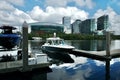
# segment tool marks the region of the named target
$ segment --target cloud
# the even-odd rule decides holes
[[[13,5],[10,4],[5,1],[0,1],[0,11],[12,11],[16,9],[14,8]]]
[[[60,7],[66,7],[70,2],[74,2],[77,6],[84,7],[91,9],[95,6],[95,2],[94,2],[91,0],[56,0],[58,1],[52,0],[46,0],[45,2],[46,6]]]
[[[46,0],[45,2],[46,6],[61,7],[65,7],[70,0],[56,0],[58,1],[52,0]]]
[[[9,2],[5,2],[9,0],[7,0],[5,1],[0,1],[1,4],[0,9],[0,25],[7,25],[18,26],[22,25],[22,24],[24,21],[25,19],[28,23],[29,22],[33,21],[31,17],[26,13],[16,8],[11,4]]]
[[[29,22],[33,21],[28,14],[24,13],[24,12],[17,9],[12,12],[8,12],[0,11],[0,24],[2,25],[6,24],[4,25],[10,25],[19,26],[25,21]]]
[[[6,1],[7,2],[15,5],[22,6],[24,5],[24,0],[3,0],[1,1]]]
[[[50,7],[52,6],[45,7],[47,8],[43,11],[39,6],[35,6],[32,11],[29,12],[29,15],[35,20],[43,22],[54,22],[61,23],[62,21],[62,17],[66,16],[70,16],[72,20],[73,21],[77,19],[79,19],[84,20],[88,18],[89,13],[88,13],[83,10],[81,10],[75,7],[65,7],[67,8],[61,7]]]
[[[120,15],[117,14],[111,7],[107,7],[107,9],[105,10],[99,9],[94,15],[95,18],[97,18],[103,15],[109,15],[109,27],[110,25],[109,30],[115,31],[116,36],[117,35],[120,35],[120,25],[119,27],[120,23]]]
[[[89,7],[87,8],[91,9],[95,6],[95,2],[94,2],[91,0],[72,0],[75,1],[78,6],[85,7]]]

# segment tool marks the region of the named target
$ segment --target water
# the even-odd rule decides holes
[[[106,41],[104,40],[66,40],[65,42],[68,44],[73,46],[77,49],[87,50],[90,51],[101,51],[106,49]],[[29,41],[29,49],[32,49],[32,51],[38,51],[38,53],[41,49],[41,45],[45,44],[44,43],[44,41],[35,41],[31,40],[33,41]],[[120,48],[119,44],[120,46],[120,40],[112,40],[111,43],[111,49],[119,49]]]
[[[78,49],[80,49],[90,51],[101,51],[106,49],[106,41],[104,40],[67,40],[66,43],[71,45]],[[111,41],[111,49],[120,49],[120,45],[119,47],[120,43],[120,40],[115,40]]]
[[[74,59],[75,63],[65,63],[58,65],[54,64],[49,67],[54,71],[52,72],[47,74],[47,80],[105,80],[105,62],[103,62],[99,61],[86,58],[82,57],[77,57],[73,55],[69,55]],[[87,50],[98,51],[105,50],[106,46],[105,48],[105,44],[106,42],[105,41],[97,40],[90,41],[86,40],[66,40],[66,42],[67,44],[75,46],[75,48],[80,49]],[[115,58],[117,59],[112,59],[110,63],[111,65],[111,70],[110,68],[111,76],[111,80],[120,80],[120,58]],[[33,51],[40,52],[40,46],[44,43],[42,42],[38,42],[30,41],[30,43],[31,47],[30,47]],[[111,49],[120,49],[120,40],[114,40],[112,41],[111,42]]]

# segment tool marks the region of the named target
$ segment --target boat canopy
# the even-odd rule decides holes
[[[1,26],[0,29],[2,29],[4,31],[1,33],[6,34],[12,34],[13,32],[11,31],[16,29],[16,28],[12,26]]]
[[[10,29],[15,30],[16,28],[12,26],[1,26],[0,29]]]

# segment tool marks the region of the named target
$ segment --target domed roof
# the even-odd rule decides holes
[[[44,25],[48,26],[46,25],[50,26],[48,25],[53,26],[58,26],[63,27],[65,25],[57,23],[45,22],[37,22],[35,23],[30,23],[30,25]]]

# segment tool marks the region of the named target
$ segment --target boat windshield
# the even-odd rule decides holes
[[[48,40],[47,43],[49,43],[51,45],[57,45],[64,44],[64,42],[61,38],[61,40]]]

